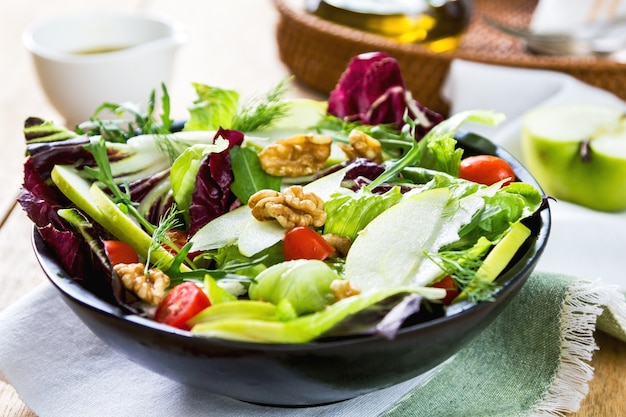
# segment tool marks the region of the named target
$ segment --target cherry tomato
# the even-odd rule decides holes
[[[458,286],[456,282],[452,277],[448,275],[439,281],[433,284],[432,286],[438,288],[442,288],[446,290],[446,296],[440,300],[444,305],[450,305],[454,299],[458,296],[460,292]]]
[[[177,229],[167,230],[166,235],[167,237],[173,245],[175,245],[177,249],[173,251],[173,248],[168,245],[164,244],[163,247],[171,253],[175,254],[179,250],[186,244],[188,240],[188,236],[186,232],[182,230]]]
[[[306,259],[324,260],[336,250],[326,240],[311,228],[302,226],[298,226],[288,231],[285,236],[283,246],[283,252],[285,260]]]
[[[192,318],[200,312],[211,305],[209,298],[202,289],[192,282],[184,282],[173,287],[165,297],[159,304],[155,312],[155,321],[185,330],[189,330],[192,328],[186,323]]]
[[[138,256],[135,250],[129,245],[123,242],[116,240],[105,240],[104,243],[105,252],[110,261],[113,266],[120,263],[130,264],[139,262]]]
[[[487,185],[491,185],[507,178],[511,179],[502,185],[508,185],[508,184],[515,179],[515,174],[512,167],[505,161],[498,157],[490,155],[478,155],[465,158],[461,161],[459,172],[459,177],[468,180]]]

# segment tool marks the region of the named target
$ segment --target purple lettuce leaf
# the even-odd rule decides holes
[[[82,244],[82,239],[75,235],[73,231],[67,230],[63,231],[55,228],[50,224],[43,227],[38,227],[38,231],[46,244],[54,253],[65,271],[72,277],[77,280],[83,280],[85,276],[84,270],[87,263]]]
[[[240,146],[243,141],[244,135],[240,131],[220,129],[216,134],[216,138],[221,137],[229,141],[229,147],[220,153],[211,153],[204,158],[196,178],[196,182],[189,209],[190,221],[188,233],[191,237],[202,227],[212,220],[229,211],[237,205],[237,199],[230,189],[234,176],[231,165],[229,151],[233,146]]]
[[[54,252],[63,267],[71,276],[76,277],[81,275],[85,265],[81,251],[81,240],[58,214],[58,210],[67,206],[67,201],[54,189],[48,186],[36,170],[32,159],[28,159],[24,166],[24,182],[17,201],[31,221],[34,223],[47,246]]]
[[[52,169],[56,165],[72,165],[76,166],[87,165],[93,165],[95,162],[91,153],[84,148],[89,142],[89,138],[82,136],[79,136],[61,141],[44,142],[27,145],[27,150],[35,170],[41,175],[48,178]]]
[[[413,98],[404,81],[397,60],[382,52],[374,52],[359,55],[352,59],[349,65],[340,78],[335,88],[330,94],[328,105],[328,114],[351,122],[358,121],[368,125],[389,124],[400,128],[404,123],[404,117],[406,112],[412,119],[420,121],[416,131],[416,139],[421,138],[434,126],[443,120],[443,116],[427,108]]]
[[[109,238],[107,232],[94,223],[93,228],[93,242],[89,243],[80,231],[72,227],[58,215],[58,210],[73,206],[57,189],[50,186],[44,179],[37,170],[33,158],[28,158],[24,165],[24,179],[17,202],[35,226],[42,239],[58,260],[63,269],[76,281],[105,298],[113,296],[111,265],[105,257],[98,257],[97,251],[104,252],[103,239]]]
[[[45,180],[36,169],[33,159],[29,158],[24,165],[24,179],[20,195],[17,200],[29,218],[36,226],[43,227],[50,224],[55,228],[62,231],[68,230],[66,223],[57,215],[57,210],[64,207],[67,203],[65,197],[56,189],[48,185]]]
[[[48,178],[53,167],[58,164],[78,166],[82,164],[94,164],[92,154],[83,147],[89,143],[89,138],[85,136],[77,136],[77,134],[63,127],[57,126],[43,119],[34,117],[29,117],[24,123],[24,133],[26,144],[26,151],[32,161],[33,167],[38,174],[44,178]]]
[[[131,200],[139,204],[139,211],[151,224],[158,224],[160,220],[173,205],[174,201],[170,183],[170,168],[157,173],[130,183],[128,187],[131,196]]]

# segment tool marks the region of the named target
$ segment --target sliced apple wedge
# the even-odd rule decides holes
[[[52,180],[62,193],[95,221],[105,228],[120,240],[132,246],[139,255],[144,259],[148,257],[148,252],[151,245],[151,237],[114,203],[95,183],[91,184],[80,176],[73,168],[68,166],[56,165],[51,174]],[[163,266],[169,266],[175,257],[163,248],[159,247],[151,251],[151,260],[161,262]]]
[[[354,241],[345,261],[345,277],[364,292],[385,288],[409,286],[416,287],[425,286],[432,280],[432,276],[419,274],[420,267],[427,258],[424,252],[432,252],[444,222],[443,213],[449,198],[449,190],[445,187],[416,194],[398,203],[382,213],[365,227]]]
[[[602,211],[620,211],[626,209],[626,120],[624,109],[596,104],[570,104],[536,108],[525,115],[523,123],[522,142],[522,150],[525,164],[538,181],[546,193],[553,197]]]

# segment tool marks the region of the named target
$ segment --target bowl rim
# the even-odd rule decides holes
[[[51,249],[47,247],[35,225],[32,226],[31,242],[37,260],[48,279],[66,299],[87,308],[96,313],[165,335],[178,338],[182,341],[188,342],[192,340],[194,344],[200,345],[229,347],[254,351],[278,351],[287,352],[315,350],[360,344],[366,342],[385,340],[382,336],[376,334],[300,343],[276,343],[248,342],[205,337],[159,323],[148,318],[133,314],[126,313],[118,306],[104,300],[84,287],[65,272],[56,259]],[[461,320],[467,315],[497,301],[518,288],[534,268],[548,241],[551,225],[551,213],[549,205],[545,205],[535,215],[541,220],[533,243],[521,254],[517,254],[518,262],[510,266],[495,280],[500,282],[501,286],[494,294],[494,301],[483,301],[474,304],[467,302],[450,314],[401,328],[395,338],[415,332],[422,332],[446,323]],[[525,167],[509,152],[480,135],[474,133],[459,131],[456,138],[460,147],[479,153],[489,153],[503,158],[513,165],[516,175],[521,181],[529,183],[535,187],[545,196],[539,184]]]

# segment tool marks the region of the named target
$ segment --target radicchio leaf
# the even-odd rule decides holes
[[[219,129],[214,138],[221,137],[229,141],[229,147],[222,152],[208,154],[204,159],[197,175],[195,187],[192,197],[189,212],[190,216],[189,235],[193,235],[203,226],[215,218],[231,210],[237,203],[237,199],[229,188],[234,178],[230,160],[229,152],[232,147],[241,145],[244,137],[243,133],[233,130]]]
[[[443,120],[443,116],[427,108],[413,98],[410,92],[405,85],[398,62],[387,54],[380,52],[360,54],[354,58],[344,72],[335,88],[330,94],[328,105],[328,114],[351,122],[358,121],[368,125],[389,124],[399,127],[403,125],[405,113],[419,122],[415,132],[417,139],[421,138],[434,126]]]
[[[65,200],[63,196],[57,191],[49,186],[39,174],[35,167],[33,159],[29,158],[24,165],[24,180],[20,195],[17,200],[20,205],[34,224],[40,227],[46,226],[50,224],[56,229],[63,231],[67,230],[66,223],[57,215],[57,210],[64,206]]]
[[[138,211],[152,224],[158,224],[161,219],[174,203],[173,197],[170,184],[170,169],[167,169],[155,174],[130,183],[128,187],[130,192],[132,201],[139,203]]]
[[[366,183],[376,178],[385,171],[383,166],[365,158],[358,158],[350,162],[342,183],[343,187],[356,191],[361,188],[364,182]]]
[[[390,311],[376,326],[376,332],[383,337],[389,340],[393,340],[404,322],[410,316],[419,312],[423,299],[423,297],[417,294],[411,294],[406,297],[392,309]]]
[[[95,262],[92,252],[92,248],[80,233],[59,216],[58,210],[68,207],[70,204],[61,193],[47,184],[35,167],[34,158],[28,158],[24,165],[24,179],[18,202],[27,215],[33,222],[45,244],[55,255],[64,269],[74,280],[79,281],[86,287],[97,290],[98,294],[106,295],[111,293],[110,276],[110,265],[105,265],[101,262]],[[104,235],[105,231],[100,231],[99,235]],[[98,241],[101,247],[103,242]]]
[[[30,156],[35,170],[41,175],[48,178],[52,169],[55,165],[65,165],[72,164],[76,166],[88,164],[92,165],[94,162],[92,155],[83,147],[89,143],[89,138],[81,136],[77,136],[66,140],[31,144],[27,146],[27,151]]]
[[[70,164],[93,163],[93,156],[83,147],[89,143],[89,138],[82,136],[78,136],[74,133],[64,128],[60,128],[45,121],[43,119],[31,117],[26,120],[24,124],[24,131],[27,153],[32,161],[33,167],[38,174],[44,178],[49,178],[52,168],[58,164]]]
[[[43,227],[38,227],[39,232],[47,246],[51,248],[65,271],[71,276],[76,279],[79,277],[85,277],[84,271],[85,265],[87,265],[84,253],[82,249],[82,239],[75,235],[73,231],[67,230],[63,231],[55,228],[50,224]]]

